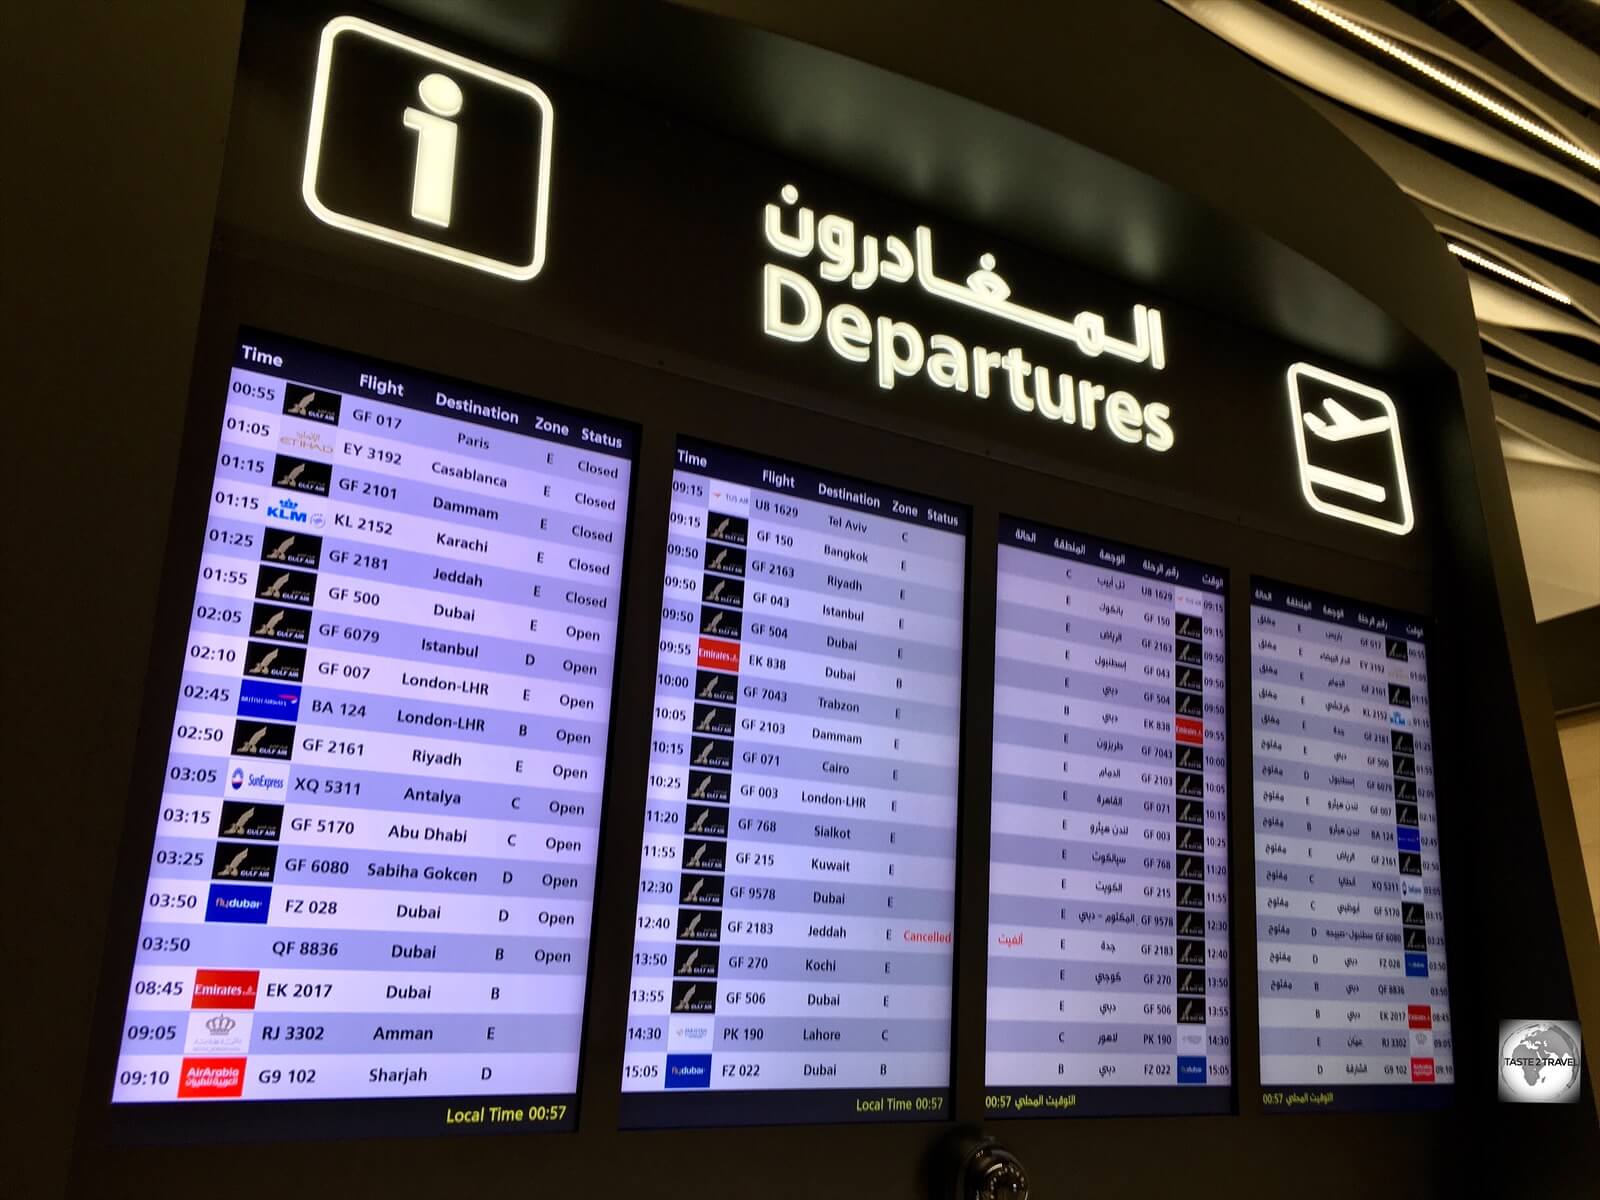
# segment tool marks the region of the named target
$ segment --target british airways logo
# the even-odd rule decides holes
[[[238,710],[239,716],[264,718],[291,721],[297,719],[301,689],[295,686],[244,679],[241,683]]]

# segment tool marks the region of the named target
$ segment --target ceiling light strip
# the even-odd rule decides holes
[[[1594,170],[1600,171],[1600,157],[1526,117],[1385,37],[1312,0],[1294,0],[1300,7],[1403,63],[1440,85],[1486,110],[1520,130],[1578,160]]]
[[[1507,267],[1454,242],[1447,242],[1447,247],[1451,253],[1467,262],[1501,276],[1557,302],[1570,306],[1573,302],[1569,296],[1530,277]]]

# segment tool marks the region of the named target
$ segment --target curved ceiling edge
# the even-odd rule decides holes
[[[1168,4],[1270,68],[1353,107],[1539,177],[1593,203],[1600,204],[1600,183],[1439,99],[1425,89],[1366,61],[1362,56],[1261,5],[1209,5],[1197,0],[1164,0]]]
[[[1516,53],[1559,86],[1593,106],[1600,107],[1600,59],[1580,43],[1508,0],[1456,0]]]
[[[1516,269],[1541,284],[1564,294],[1574,308],[1588,317],[1590,321],[1600,325],[1600,286],[1573,272],[1558,266],[1461,218],[1420,201],[1426,214],[1439,232],[1466,243]]]
[[[1324,7],[1451,65],[1500,93],[1502,97],[1542,120],[1555,130],[1591,153],[1600,153],[1600,126],[1565,103],[1528,85],[1507,71],[1383,0],[1363,0],[1359,4],[1344,0],[1322,0]]]
[[[1483,341],[1499,350],[1536,367],[1546,373],[1587,387],[1600,388],[1600,370],[1588,360],[1507,326],[1484,321],[1479,327]]]

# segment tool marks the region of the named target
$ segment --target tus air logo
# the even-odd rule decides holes
[[[1288,396],[1302,493],[1310,507],[1319,513],[1397,535],[1407,534],[1414,526],[1414,518],[1396,405],[1386,392],[1300,361],[1289,368],[1287,375]]]
[[[321,36],[302,183],[303,200],[319,219],[337,228],[515,281],[533,279],[544,265],[553,113],[548,97],[534,83],[348,15],[329,22]]]

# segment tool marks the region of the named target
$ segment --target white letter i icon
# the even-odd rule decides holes
[[[446,119],[460,113],[463,96],[458,85],[444,74],[434,73],[423,78],[418,88],[419,97],[428,111],[410,107],[404,109],[404,127],[417,133],[417,140],[411,214],[416,219],[443,227],[450,225],[458,128],[455,123]]]

